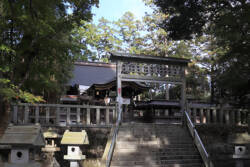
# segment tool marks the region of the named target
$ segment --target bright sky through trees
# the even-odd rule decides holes
[[[108,20],[113,21],[115,21],[119,19],[125,12],[129,11],[133,13],[137,19],[141,19],[144,16],[145,12],[150,13],[152,12],[152,9],[149,7],[145,6],[144,2],[141,0],[100,0],[99,7],[100,8],[93,8],[94,17],[93,18],[94,23],[98,23],[96,22],[102,17],[103,17]]]

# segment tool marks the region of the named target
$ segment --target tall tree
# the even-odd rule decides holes
[[[159,56],[168,56],[170,53],[170,49],[173,45],[173,42],[170,40],[166,31],[158,26],[159,23],[167,16],[162,13],[158,12],[154,12],[156,13],[148,14],[144,17],[143,18],[143,26],[145,30],[144,41],[144,52],[147,54]]]
[[[143,39],[141,34],[143,30],[142,24],[140,20],[136,20],[134,14],[130,12],[126,12],[119,20],[115,22],[115,26],[116,25],[118,29],[117,29],[119,33],[118,34],[118,38],[122,39],[123,41],[123,47],[122,49],[126,52],[135,53],[139,54],[141,51],[143,47]]]
[[[200,1],[198,0],[185,0],[181,1],[169,0],[153,0],[153,3],[157,5],[163,13],[167,13],[171,16],[160,24],[160,26],[169,32],[170,36],[174,39],[188,39],[205,34],[211,35],[216,40],[212,42],[223,49],[224,54],[219,56],[217,60],[218,71],[216,74],[216,84],[220,91],[223,98],[234,97],[234,101],[240,102],[250,91],[249,85],[250,81],[250,58],[249,60],[250,45],[249,41],[250,37],[250,2],[243,0],[229,0],[225,1],[205,0]]]
[[[17,90],[29,92],[40,95],[46,94],[50,96],[49,92],[56,94],[62,90],[62,86],[70,75],[70,71],[74,56],[80,53],[80,47],[78,42],[73,38],[72,31],[74,27],[81,25],[80,20],[90,20],[92,15],[91,12],[91,7],[94,5],[98,5],[98,0],[58,0],[54,1],[46,0],[41,1],[37,0],[25,0],[21,1],[9,0],[4,0],[0,2],[0,21],[0,68],[1,66],[0,74],[2,81],[5,80],[7,82],[2,82],[0,90],[6,93],[1,93],[1,101],[7,97],[14,97],[7,92],[15,93],[17,99],[22,97]]]

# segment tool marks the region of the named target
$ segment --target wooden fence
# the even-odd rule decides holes
[[[39,123],[43,126],[82,126],[109,126],[116,122],[116,116],[117,118],[116,110],[116,106],[103,106],[81,105],[73,105],[51,104],[32,104],[23,103],[19,104],[12,104],[12,111],[11,122],[15,124],[22,124]]]
[[[204,105],[189,105],[189,108],[188,113],[191,119],[194,124],[218,124],[237,125],[247,125],[247,118],[250,113],[249,112],[247,109],[240,109],[229,107],[212,106]]]

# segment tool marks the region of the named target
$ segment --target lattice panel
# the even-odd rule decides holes
[[[184,74],[184,70],[183,66],[173,65],[168,65],[150,64],[142,64],[125,62],[122,65],[122,74],[127,74],[138,75],[147,76],[166,77],[182,77]]]

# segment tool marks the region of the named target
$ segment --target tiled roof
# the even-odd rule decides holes
[[[69,81],[69,85],[73,85],[77,84],[81,85],[90,86],[94,84],[104,84],[116,79],[116,68],[115,64],[97,63],[81,62],[77,62],[79,63],[75,63],[73,73],[73,78]]]

